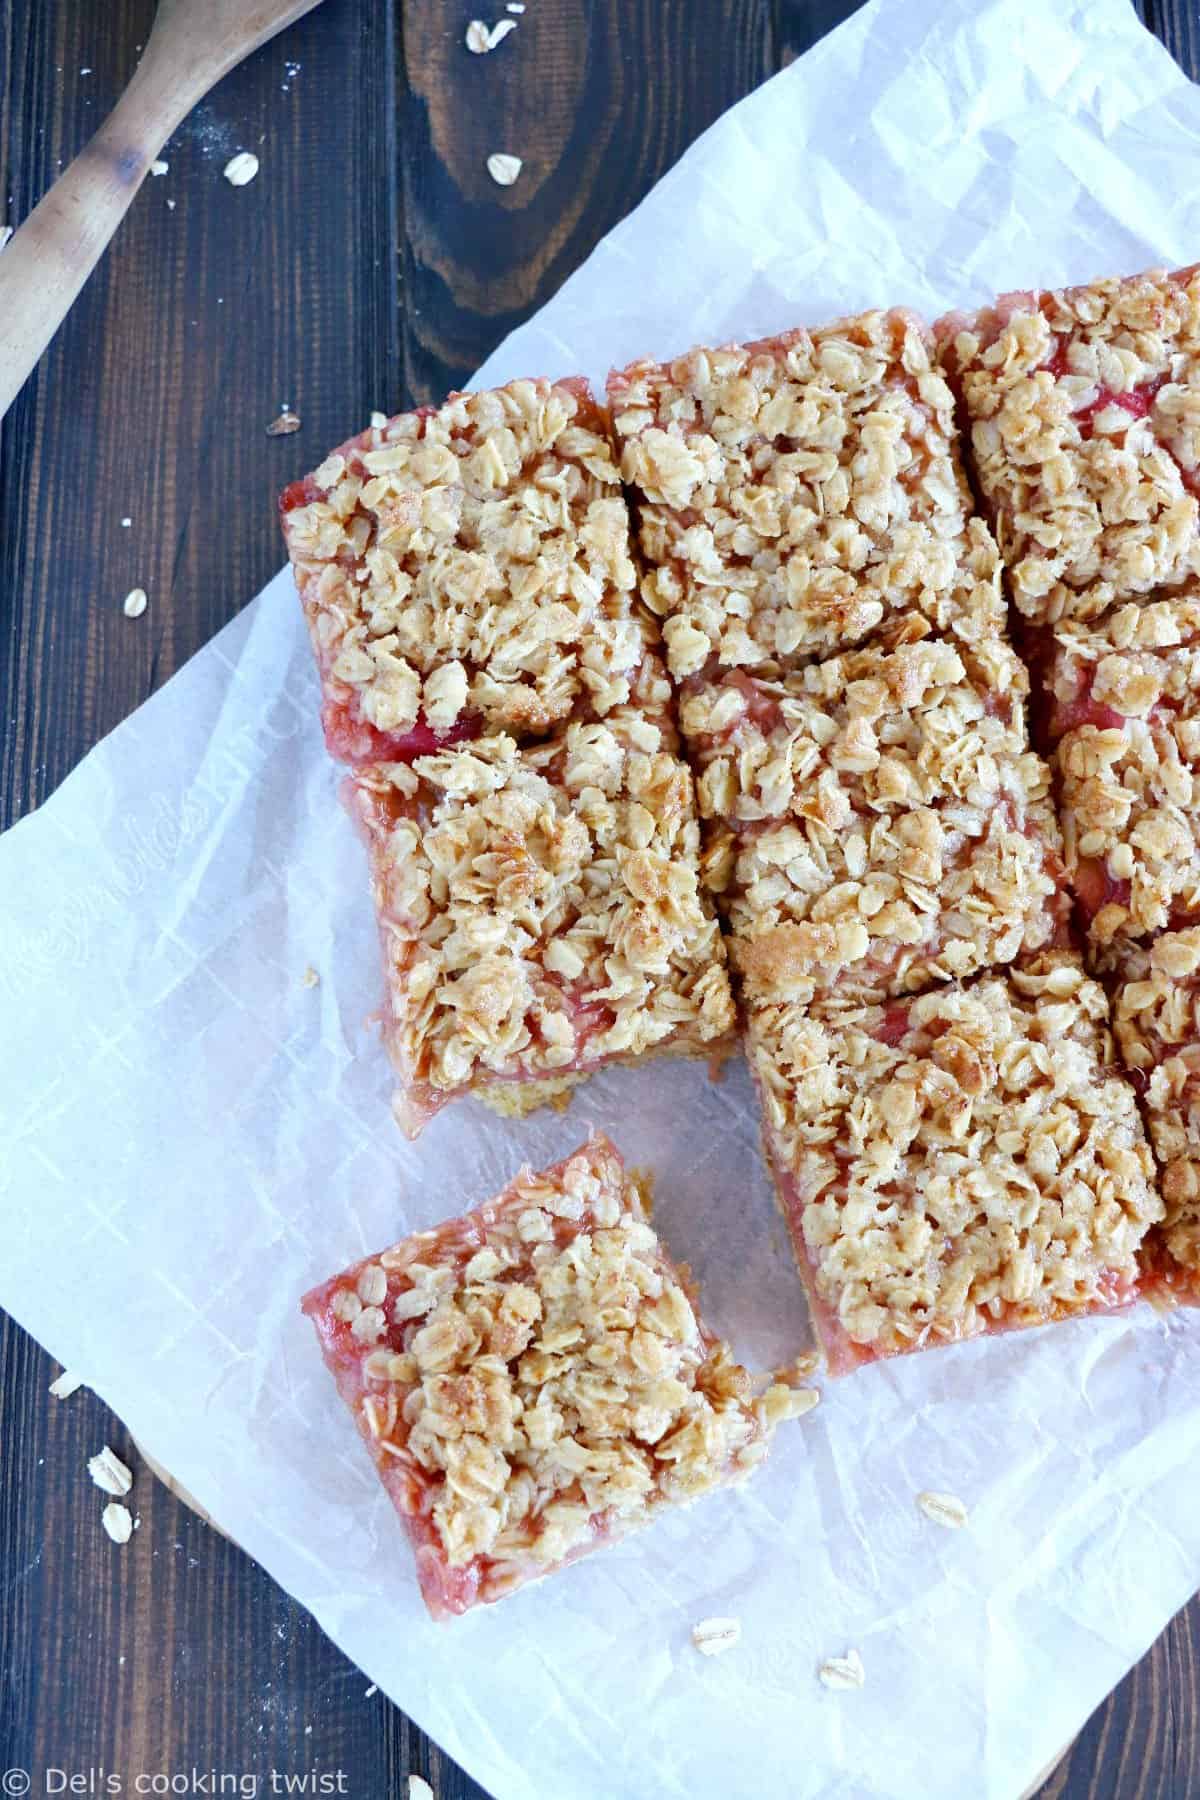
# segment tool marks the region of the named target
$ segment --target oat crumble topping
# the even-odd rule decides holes
[[[1025,723],[1026,672],[1014,653],[998,639],[971,649],[928,636],[890,650],[865,648],[773,681],[741,673],[685,684],[680,716],[695,762],[700,813],[709,821],[704,873],[732,925],[731,956],[750,999],[803,1000],[830,990],[880,998],[1011,961],[1020,955],[1062,941],[1068,910],[1046,765],[1028,747]]]
[[[605,420],[584,381],[518,381],[492,392],[453,395],[442,407],[399,416],[340,447],[305,483],[294,484],[283,496],[283,527],[322,677],[327,738],[334,753],[349,761],[384,760],[406,751],[405,734],[426,732],[414,749],[430,749],[444,736],[507,730],[519,738],[544,735],[579,713],[603,716],[625,702],[654,629],[637,600],[628,517]]]
[[[970,425],[970,448],[981,488],[992,509],[1017,608],[1031,619],[1092,618],[1114,604],[1200,575],[1200,270],[1158,271],[1052,292],[1013,293],[972,317],[951,315],[936,327],[945,366],[962,393]]]
[[[838,1373],[866,1359],[1122,1303],[1136,1291],[1136,1253],[1148,1228],[1164,1216],[1133,1092],[1114,1065],[1106,996],[1069,952],[1051,952],[1022,969],[939,988],[901,1005],[861,1006],[835,1001],[756,1008],[749,1017],[748,1054],[762,1099],[766,1135],[784,1212],[832,1369]]]
[[[1067,867],[1088,922],[1089,938],[1097,953],[1122,940],[1149,936],[1200,911],[1200,600],[1191,596],[1122,607],[1095,624],[1064,623],[1054,632],[1046,679],[1050,737],[1058,739],[1054,757],[1060,780],[1061,818]]]
[[[681,679],[700,671],[713,656],[725,667],[758,668],[836,652],[863,640],[897,615],[915,609],[939,629],[973,640],[1004,629],[997,552],[986,527],[976,518],[958,457],[951,391],[930,360],[930,339],[911,314],[874,312],[812,332],[799,330],[747,346],[695,350],[664,365],[644,360],[610,376],[609,391],[624,478],[633,489],[646,563],[642,595],[664,624],[672,673]]]
[[[698,1319],[686,1272],[671,1267],[649,1222],[647,1196],[606,1138],[595,1136],[569,1159],[538,1176],[526,1170],[494,1200],[467,1216],[414,1237],[352,1269],[306,1297],[326,1355],[416,1546],[422,1591],[435,1617],[493,1599],[637,1525],[667,1503],[687,1501],[749,1472],[765,1453],[774,1422],[790,1412],[786,1388],[755,1396],[750,1376]]]
[[[614,1058],[635,1058],[658,1049],[707,1055],[733,1032],[734,1016],[720,931],[699,885],[699,836],[691,775],[648,718],[632,712],[603,723],[571,725],[562,739],[523,751],[502,735],[403,764],[358,771],[352,803],[367,832],[387,982],[386,1037],[403,1086],[397,1115],[410,1133],[452,1095],[487,1082],[564,1076]]]
[[[1200,926],[1161,935],[1151,945],[1126,945],[1121,958],[1113,1011],[1116,1038],[1124,1060],[1138,1084],[1161,1171],[1161,1185],[1166,1211],[1161,1237],[1168,1254],[1196,1283],[1200,1283]]]

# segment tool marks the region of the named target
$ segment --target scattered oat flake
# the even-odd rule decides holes
[[[148,603],[148,597],[145,590],[141,588],[134,588],[126,596],[123,602],[123,613],[127,618],[136,619],[145,613]]]
[[[364,1697],[369,1698],[373,1697],[378,1693],[378,1688],[376,1684],[372,1684],[365,1692]]]
[[[298,430],[301,426],[301,419],[292,411],[285,409],[266,427],[266,433],[270,436],[288,435]]]
[[[515,20],[505,18],[489,29],[485,22],[475,19],[468,25],[465,40],[467,48],[474,54],[481,55],[495,49],[516,27]]]
[[[155,177],[161,177],[166,175],[169,170],[169,163],[161,159],[155,159],[150,166],[150,174]]]
[[[435,1800],[434,1791],[428,1782],[422,1777],[415,1775],[408,1775],[408,1800]]]
[[[112,1541],[118,1544],[128,1543],[132,1535],[133,1527],[132,1517],[128,1508],[118,1502],[112,1501],[103,1509],[102,1522],[104,1529]]]
[[[370,426],[375,429],[379,429],[385,427],[388,422],[388,416],[383,412],[376,410],[371,413],[370,418]]]
[[[242,151],[235,155],[225,166],[223,172],[225,179],[237,188],[246,185],[255,178],[259,169],[259,160],[252,152]]]
[[[172,211],[176,209],[176,202],[172,199],[168,199],[166,203],[168,209]]]
[[[526,8],[523,0],[507,0],[506,11],[511,14],[515,14],[519,15],[524,14]]]
[[[132,527],[132,518],[127,516],[122,518],[120,522],[121,527],[127,529]]]
[[[738,1643],[741,1633],[740,1620],[730,1617],[711,1617],[698,1622],[692,1629],[691,1635],[694,1646],[703,1656],[715,1656],[732,1648]]]
[[[865,1670],[859,1653],[852,1649],[843,1656],[830,1658],[821,1663],[818,1672],[821,1682],[831,1689],[841,1691],[862,1688],[865,1680]]]
[[[52,1382],[49,1387],[49,1394],[60,1401],[68,1398],[84,1385],[82,1378],[69,1371],[64,1369]]]
[[[100,1452],[89,1459],[87,1466],[93,1482],[106,1493],[119,1497],[129,1493],[133,1483],[132,1473],[125,1463],[106,1444]]]
[[[319,985],[320,977],[317,971],[310,964],[305,970],[303,977],[303,984],[305,988],[312,988]]]
[[[487,158],[487,169],[491,177],[498,185],[506,187],[515,184],[523,166],[522,158],[506,153],[494,153]]]
[[[14,235],[14,227],[6,225],[0,228],[0,249],[1,251]]]
[[[956,1495],[933,1491],[923,1491],[917,1495],[917,1503],[924,1514],[934,1522],[951,1529],[959,1529],[967,1524],[969,1516],[967,1506]]]

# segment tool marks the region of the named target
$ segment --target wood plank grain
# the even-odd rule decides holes
[[[435,397],[472,371],[502,336],[540,303],[720,110],[853,9],[818,0],[530,0],[516,32],[489,57],[472,58],[462,44],[469,1],[328,0],[316,15],[233,77],[169,147],[170,176],[149,183],[113,252],[0,436],[0,824],[38,802],[85,751],[216,629],[279,563],[273,493],[376,407]],[[196,1521],[140,1468],[134,1497],[142,1528],[122,1551],[107,1543],[83,1465],[104,1440],[128,1447],[119,1424],[87,1393],[59,1406],[45,1395],[53,1366],[20,1331],[0,1319],[0,1763],[137,1769],[344,1770],[351,1795],[402,1795],[407,1772],[430,1778],[440,1800],[487,1799],[360,1675],[258,1568]],[[0,222],[19,219],[92,128],[125,79],[150,22],[151,0],[112,0],[106,8],[0,0]],[[1193,1603],[1093,1719],[1042,1794],[1068,1800],[1200,1796],[1200,1603]],[[1143,10],[1190,72],[1196,71],[1196,18],[1183,0],[1144,0]],[[263,159],[258,182],[234,192],[219,177],[226,156],[245,145]],[[523,156],[516,187],[495,189],[483,164],[496,148]],[[287,400],[304,420],[296,436],[267,440],[263,427]],[[136,625],[120,616],[120,597],[134,583],[148,587],[152,609]]]
[[[858,10],[859,0],[811,0],[776,0],[776,30],[777,52],[781,66],[785,66]]]
[[[395,21],[392,0],[326,0],[327,5],[231,76],[168,146],[169,175],[150,180],[102,267],[2,430],[0,467],[0,825],[36,804],[84,753],[237,610],[282,560],[274,512],[275,491],[400,390],[394,163]],[[85,1461],[106,1440],[126,1450],[124,1431],[92,1395],[57,1404],[46,1395],[53,1365],[10,1321],[0,1328],[0,1765],[156,1772],[211,1768],[254,1775],[342,1768],[360,1795],[401,1786],[388,1707],[312,1622],[233,1546],[223,1543],[139,1468],[133,1498],[142,1526],[120,1550],[100,1530],[103,1498],[87,1479]],[[0,1],[0,217],[17,223],[98,122],[131,71],[154,10],[152,0],[117,0],[103,7]],[[245,146],[261,158],[258,180],[236,191],[220,177],[229,154]],[[288,400],[304,420],[295,436],[268,440],[264,428]],[[134,584],[148,588],[151,609],[136,623],[122,617],[120,598]]]
[[[1147,27],[1157,35],[1192,80],[1200,79],[1200,17],[1195,6],[1187,0],[1137,0],[1137,8]]]
[[[451,0],[404,8],[403,56],[406,82],[398,130],[403,184],[406,387],[417,401],[435,400],[468,377],[500,340],[542,302],[719,114],[774,70],[771,0],[532,0],[513,33],[489,55],[474,56],[464,48],[465,7]],[[486,172],[492,152],[517,154],[524,164],[515,185],[500,189]]]

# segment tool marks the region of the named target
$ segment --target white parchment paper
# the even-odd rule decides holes
[[[468,1105],[444,1113],[413,1148],[391,1126],[385,1061],[365,1021],[379,989],[363,862],[318,738],[316,686],[288,578],[281,576],[148,704],[92,753],[46,806],[0,842],[0,1302],[106,1398],[139,1437],[396,1701],[502,1800],[875,1796],[1016,1799],[1200,1582],[1200,1314],[1162,1321],[1146,1310],[869,1369],[831,1387],[819,1411],[784,1435],[761,1477],[503,1604],[446,1627],[425,1620],[404,1541],[296,1308],[301,1290],[350,1260],[480,1200],[516,1170],[566,1152],[594,1121],[659,1173],[659,1221],[670,1247],[695,1265],[711,1316],[747,1357],[768,1360],[807,1340],[806,1315],[762,1171],[744,1069],[711,1087],[699,1069],[663,1065],[595,1080],[566,1115],[509,1126]],[[935,312],[1031,281],[1052,283],[1200,256],[1200,98],[1121,0],[880,0],[719,122],[541,313],[497,352],[479,379],[584,369],[893,302]],[[689,1647],[691,1623],[714,1612],[742,1618],[742,1645],[710,1662]],[[949,1489],[971,1506],[970,1528],[951,1533],[922,1518],[914,1494]],[[814,1680],[819,1659],[859,1649],[866,1687],[834,1695]]]

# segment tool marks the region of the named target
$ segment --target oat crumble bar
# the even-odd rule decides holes
[[[1200,926],[1161,935],[1152,944],[1129,944],[1122,952],[1112,1008],[1118,1047],[1140,1093],[1152,1143],[1161,1168],[1161,1189],[1167,1212],[1161,1230],[1155,1233],[1145,1262],[1148,1284],[1174,1296],[1200,1302]]]
[[[421,1592],[433,1618],[445,1618],[501,1597],[652,1520],[660,1510],[743,1478],[766,1453],[775,1424],[798,1411],[793,1390],[778,1382],[756,1395],[750,1376],[699,1319],[688,1271],[671,1265],[649,1222],[648,1197],[608,1139],[596,1134],[569,1158],[539,1175],[525,1169],[505,1190],[473,1212],[370,1257],[309,1293],[301,1304],[316,1326],[322,1351],[414,1546]]]
[[[737,671],[685,684],[679,715],[692,752],[701,814],[709,822],[704,872],[732,927],[730,951],[749,1000],[803,1000],[832,991],[875,1000],[910,992],[1064,942],[1069,913],[1046,766],[1028,747],[1025,717],[1028,676],[1013,651],[998,638],[971,650],[945,639],[927,637],[891,649],[863,648],[774,681]]]
[[[913,314],[872,312],[816,331],[796,330],[754,344],[693,351],[668,363],[638,362],[610,375],[608,389],[624,478],[633,491],[646,573],[641,594],[663,623],[671,672],[679,679],[698,673],[715,656],[722,666],[767,669],[844,651],[911,609],[970,642],[1004,630],[997,547],[974,511],[959,459],[950,389],[930,361],[931,339]]]
[[[747,1051],[763,1105],[765,1139],[783,1210],[831,1372],[840,1373],[879,1357],[1126,1304],[1137,1294],[1139,1245],[1163,1213],[1133,1091],[1115,1066],[1105,994],[1070,952],[1051,952],[1008,974],[938,988],[907,1002],[862,1006],[835,1000],[751,1009]]]
[[[604,415],[583,379],[518,381],[491,392],[452,395],[444,405],[395,417],[337,449],[307,480],[293,484],[280,499],[283,528],[320,671],[326,739],[332,754],[350,763],[404,759],[482,734],[506,732],[520,739],[543,736],[577,716],[603,716],[629,699],[630,685],[655,629],[637,600],[628,515]]]
[[[359,770],[352,779],[351,802],[368,840],[386,975],[385,1038],[401,1080],[396,1116],[413,1137],[440,1106],[466,1092],[497,1097],[512,1112],[516,1084],[530,1083],[529,1104],[562,1097],[563,1084],[613,1060],[632,1061],[660,1052],[711,1057],[729,1048],[735,1020],[719,926],[699,885],[699,830],[690,771],[664,743],[664,730],[643,715],[621,713],[608,722],[574,723],[560,739],[524,750],[502,735],[402,763]]]
[[[1048,646],[1040,646],[1046,729],[1058,775],[1065,859],[1094,951],[1102,960],[1110,945],[1147,936],[1200,915],[1200,595],[1124,605],[1093,625],[1067,621],[1054,630]]]
[[[1200,268],[1169,274],[1159,270],[1061,290],[1009,294],[973,316],[952,313],[935,327],[945,368],[962,397],[970,429],[970,451],[980,487],[989,506],[1019,612],[1038,622],[1096,617],[1111,605],[1200,575]]]

